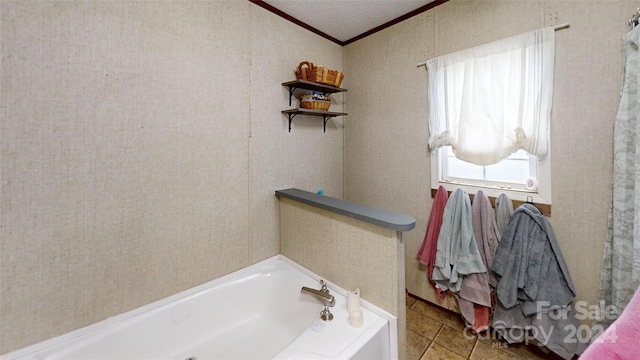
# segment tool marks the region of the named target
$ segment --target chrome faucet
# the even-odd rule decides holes
[[[334,296],[330,294],[325,282],[322,280],[320,280],[322,286],[320,290],[313,289],[303,286],[300,293],[306,293],[311,295],[315,297],[324,305],[324,309],[320,312],[320,316],[322,320],[327,321],[331,321],[333,318],[333,313],[332,315],[328,307],[333,307],[335,304],[335,300]]]

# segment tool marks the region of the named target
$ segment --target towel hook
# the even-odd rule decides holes
[[[629,25],[631,29],[636,28],[634,27],[638,26],[640,18],[640,7],[638,8],[637,9],[637,13],[632,15],[632,16],[629,20]]]

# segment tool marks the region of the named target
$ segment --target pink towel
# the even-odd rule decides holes
[[[421,263],[427,266],[426,277],[435,289],[435,283],[432,279],[432,275],[435,263],[437,248],[437,244],[440,231],[445,207],[448,200],[448,195],[447,190],[441,186],[437,190],[427,226],[425,237],[417,255],[420,259]]]
[[[595,360],[610,359],[628,360],[637,359],[640,355],[640,341],[637,340],[640,336],[640,290],[636,290],[635,294],[620,316],[599,336],[592,343],[584,352],[580,357],[580,360],[587,360],[591,359]]]
[[[494,275],[490,272],[468,274],[464,277],[459,295],[459,306],[466,323],[472,325],[475,332],[480,332],[489,328],[490,316],[493,307],[492,298],[493,290],[490,285],[496,286]],[[487,269],[491,268],[494,256],[500,237],[494,211],[489,199],[482,190],[478,190],[473,200],[472,209],[472,220],[474,235],[483,263]]]

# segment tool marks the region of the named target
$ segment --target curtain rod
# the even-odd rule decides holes
[[[553,28],[555,31],[571,27],[569,23],[564,23],[562,24],[561,24],[553,26]],[[417,67],[424,66],[426,65],[426,61],[417,64]]]

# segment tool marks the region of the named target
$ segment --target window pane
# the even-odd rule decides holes
[[[524,150],[520,149],[509,156],[508,159],[516,159],[529,160],[530,155]]]
[[[495,185],[506,184],[519,184],[524,190],[524,184],[527,178],[532,176],[536,178],[535,167],[536,158],[530,155],[523,150],[519,150],[497,164],[486,166],[481,166],[462,161],[456,158],[451,149],[447,147],[443,157],[445,173],[443,179],[451,181],[458,179],[469,179],[471,183],[484,183],[489,182]]]
[[[447,168],[447,177],[456,177],[474,179],[483,179],[483,167],[481,166],[462,161],[454,157],[447,157],[448,161]]]
[[[486,166],[486,176],[487,180],[493,181],[514,183],[523,184],[529,176],[529,160],[518,160],[506,159],[497,164]]]

